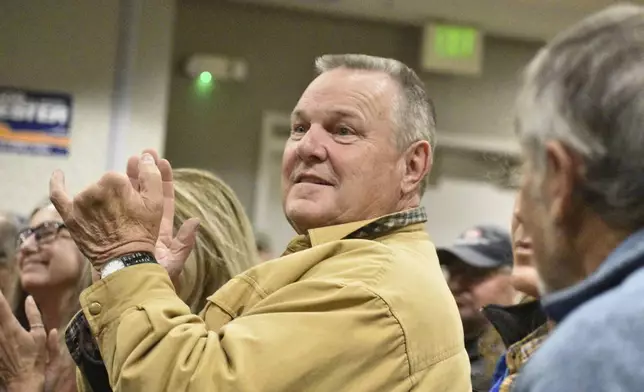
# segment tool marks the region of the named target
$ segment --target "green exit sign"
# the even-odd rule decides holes
[[[446,58],[465,58],[474,56],[477,42],[477,36],[478,32],[473,28],[457,26],[443,25],[439,25],[435,27],[434,45],[434,49],[437,55]]]
[[[429,23],[423,27],[423,37],[421,45],[421,65],[423,70],[431,72],[478,76],[482,71],[482,61],[484,40],[481,32],[476,27],[445,23]]]

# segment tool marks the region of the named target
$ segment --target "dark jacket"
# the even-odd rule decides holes
[[[549,332],[546,315],[538,301],[531,300],[509,307],[503,307],[496,305],[491,305],[483,309],[484,314],[500,335],[507,350],[505,354],[499,358],[489,391],[494,392],[502,392],[509,391],[519,371],[545,339]]]

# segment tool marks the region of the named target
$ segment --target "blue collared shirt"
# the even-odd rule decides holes
[[[557,326],[551,335],[527,364],[517,380],[514,392],[567,392],[608,391],[613,392],[644,391],[644,229],[632,235],[615,249],[593,274],[579,284],[543,297],[542,304],[549,317],[556,322]]]

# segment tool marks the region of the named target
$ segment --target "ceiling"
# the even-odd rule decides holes
[[[237,2],[252,3],[366,19],[388,21],[416,25],[420,25],[432,20],[439,20],[462,23],[477,26],[487,34],[533,40],[546,40],[566,27],[587,15],[619,1],[616,0],[230,0]]]

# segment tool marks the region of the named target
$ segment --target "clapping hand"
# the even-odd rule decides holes
[[[112,172],[106,174],[96,183],[88,187],[72,199],[65,190],[64,177],[62,171],[55,171],[50,181],[50,199],[61,217],[79,249],[97,269],[110,260],[120,256],[136,252],[154,253],[163,211],[163,187],[160,172],[152,155],[145,152],[139,162],[138,189],[134,188],[126,175]]]
[[[6,387],[8,391],[41,392],[46,384],[46,373],[52,383],[56,372],[49,372],[48,369],[58,368],[60,353],[58,344],[57,331],[53,328],[48,335],[43,324],[41,315],[32,297],[28,297],[25,304],[25,310],[30,327],[29,331],[25,330],[14,316],[4,296],[0,292],[0,384]]]
[[[173,173],[170,163],[164,159],[159,159],[155,151],[151,150],[145,150],[154,157],[161,175],[163,191],[163,212],[154,254],[157,261],[165,267],[176,289],[178,285],[178,278],[192,249],[194,248],[199,221],[196,217],[185,221],[174,236],[173,230],[175,203],[173,179]],[[139,174],[140,158],[135,156],[130,158],[127,165],[127,174],[134,189],[139,190]]]
[[[172,168],[167,160],[158,158],[157,152],[147,149],[141,157],[133,157],[128,161],[127,176],[116,173],[107,173],[96,184],[92,185],[72,199],[66,194],[63,174],[59,171],[54,173],[50,182],[50,198],[63,219],[78,247],[98,270],[105,262],[122,255],[135,252],[146,252],[153,253],[158,262],[166,268],[175,285],[178,277],[194,245],[199,221],[195,218],[186,220],[174,237],[173,232],[174,208],[174,191],[172,179]]]

